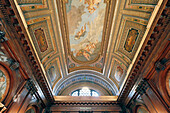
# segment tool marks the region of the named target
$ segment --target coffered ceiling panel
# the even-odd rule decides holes
[[[58,50],[55,37],[54,34],[51,21],[50,18],[50,16],[45,16],[47,17],[42,17],[34,19],[29,20],[27,21],[27,25],[29,25],[29,30],[33,41],[36,49],[41,61],[43,61],[43,59],[47,57],[49,58],[51,54],[52,55],[57,54],[58,52]]]
[[[41,62],[43,69],[46,73],[46,77],[55,95],[62,95],[61,91],[66,91],[67,88],[76,83],[93,83],[98,85],[111,95],[118,95],[125,80],[128,75],[127,72],[130,68],[135,57],[140,49],[139,46],[145,38],[144,35],[153,13],[155,7],[159,1],[157,0],[15,0],[17,1],[16,5],[20,8],[20,14],[25,22],[25,27],[29,30],[30,39],[37,55]]]

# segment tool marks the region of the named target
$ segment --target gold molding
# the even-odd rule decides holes
[[[68,0],[63,0],[64,5],[66,3],[68,3]]]

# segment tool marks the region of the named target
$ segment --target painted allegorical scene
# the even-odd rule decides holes
[[[68,23],[69,37],[71,49],[71,51],[76,59],[80,61],[90,61],[95,59],[98,55],[101,49],[102,35],[103,28],[104,24],[105,13],[106,9],[106,3],[104,3],[104,0],[68,0],[68,3],[66,3],[66,10]]]
[[[5,90],[6,92],[7,84],[7,80],[5,75],[0,69],[0,102],[1,102],[4,96]]]
[[[123,69],[119,66],[116,67],[115,77],[118,82],[120,82],[121,78],[123,74]]]
[[[133,28],[131,28],[128,33],[127,39],[126,40],[124,48],[125,46],[125,50],[129,51],[127,52],[132,52],[134,46],[136,41],[139,34],[138,30],[137,30]]]
[[[36,38],[41,52],[43,52],[47,50],[48,46],[44,32],[44,30],[40,28],[38,29],[36,29],[34,33]]]

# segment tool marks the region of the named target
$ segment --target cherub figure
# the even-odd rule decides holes
[[[88,4],[90,6],[87,7],[90,14],[92,14],[96,9],[97,7],[98,9],[99,2],[102,0],[85,0],[84,4]]]

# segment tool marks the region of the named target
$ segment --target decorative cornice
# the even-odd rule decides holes
[[[114,102],[55,102],[54,105],[95,105],[93,106],[99,105],[103,105],[101,106],[106,105],[115,105],[120,103]]]
[[[147,59],[152,51],[154,46],[155,46],[162,34],[165,30],[169,23],[169,11],[170,9],[165,5],[168,5],[168,0],[165,0],[163,3],[162,8],[160,9],[158,14],[154,22],[153,27],[152,26],[150,33],[152,34],[149,34],[146,42],[144,47],[142,49],[136,61],[128,78],[119,96],[118,101],[123,102],[126,100],[127,96],[135,83],[138,77],[139,77],[140,71],[142,68]]]

